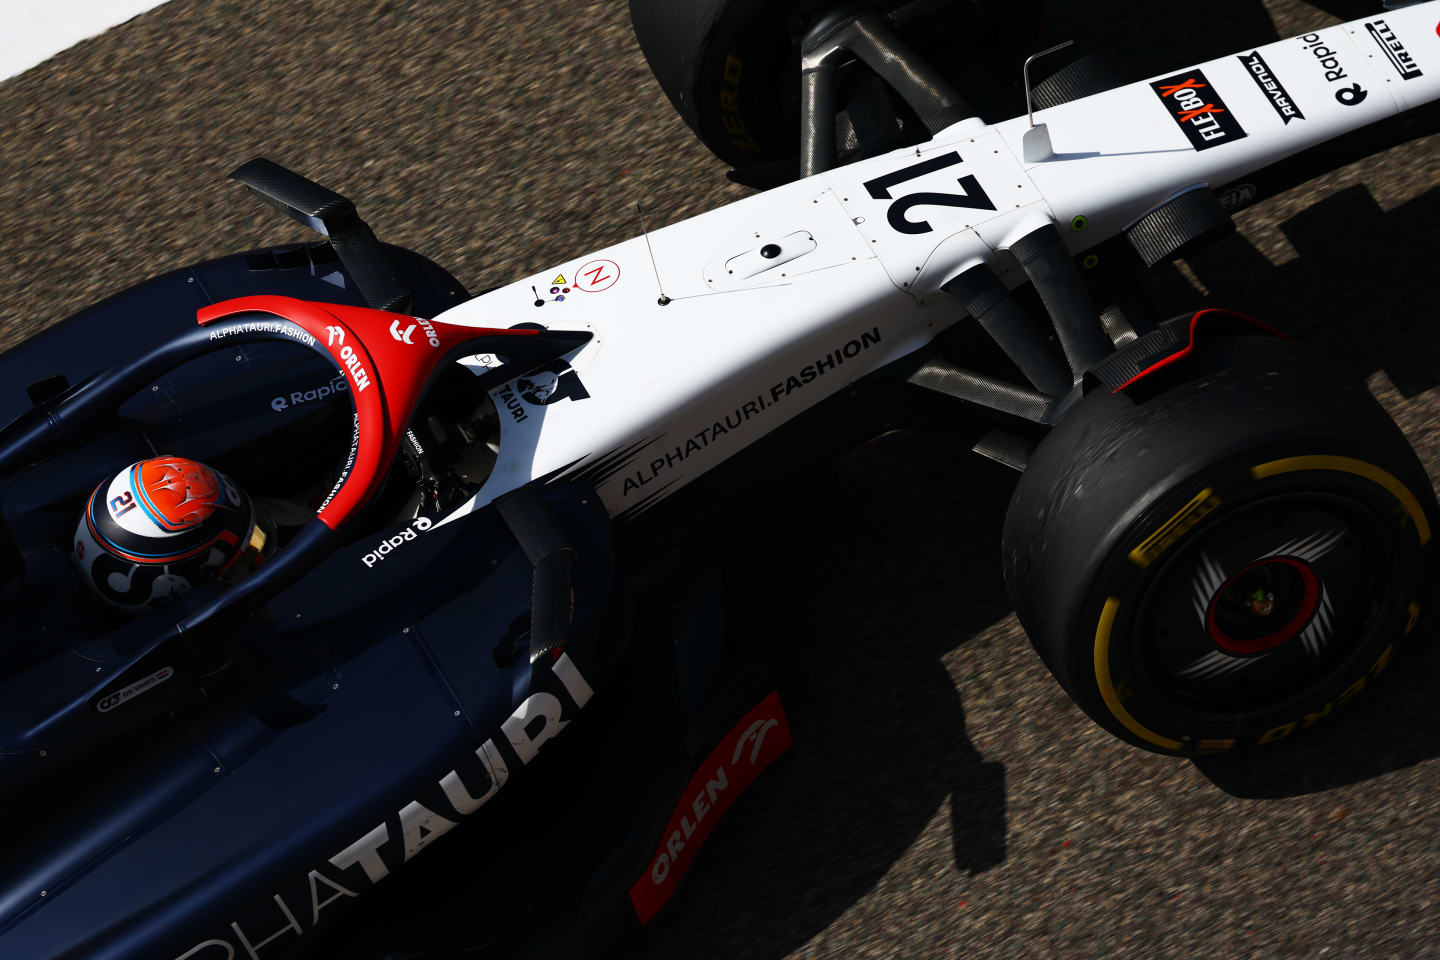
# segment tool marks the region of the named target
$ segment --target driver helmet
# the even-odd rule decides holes
[[[211,578],[232,582],[246,574],[274,551],[274,524],[231,479],[198,461],[176,456],[162,456],[136,462],[96,487],[90,496],[75,534],[73,556],[86,583],[104,603],[129,613],[143,613]]]

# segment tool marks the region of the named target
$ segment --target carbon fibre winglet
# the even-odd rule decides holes
[[[573,602],[572,568],[577,559],[577,551],[559,527],[534,486],[526,485],[497,498],[495,506],[533,566],[531,606],[530,647],[529,658],[532,666],[541,662],[547,667],[564,647],[569,636]]]
[[[266,202],[316,231],[329,237],[332,247],[370,307],[394,312],[407,312],[411,293],[371,229],[359,215],[352,201],[266,158],[258,157],[245,163],[230,174]]]

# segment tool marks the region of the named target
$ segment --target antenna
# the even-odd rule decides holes
[[[1027,115],[1030,126],[1022,137],[1022,151],[1025,162],[1035,163],[1043,161],[1055,156],[1046,124],[1035,125],[1033,117],[1032,91],[1029,76],[1029,69],[1032,62],[1041,57],[1060,50],[1073,44],[1074,40],[1068,40],[1029,56],[1023,66],[1023,77],[1027,108]]]
[[[655,260],[646,229],[642,205],[636,200],[637,214],[639,218],[642,232],[649,254],[658,289],[660,293],[657,303],[662,307],[672,302],[670,298],[664,294]]]

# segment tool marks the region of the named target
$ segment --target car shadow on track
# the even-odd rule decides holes
[[[727,614],[749,615],[756,630],[774,631],[781,690],[797,744],[726,819],[658,927],[645,957],[783,957],[825,930],[882,880],[893,864],[918,844],[934,881],[916,897],[960,895],[973,875],[1005,861],[1005,768],[981,757],[967,737],[960,695],[941,658],[1010,611],[996,560],[999,530],[1015,475],[971,455],[963,444],[937,450],[935,436],[910,431],[890,434],[850,454],[802,496],[788,501],[747,545],[755,584],[751,597],[727,604]]]
[[[1434,264],[1438,246],[1435,225],[1440,219],[1440,187],[1385,211],[1364,184],[1340,190],[1278,224],[1278,234],[1267,232],[1259,238],[1263,250],[1238,233],[1187,260],[1197,280],[1208,290],[1207,305],[1234,307],[1273,325],[1324,352],[1361,378],[1382,370],[1403,397],[1411,397],[1440,385],[1440,332],[1434,325]],[[1195,304],[1197,293],[1176,268],[1154,270],[1150,281],[1153,295],[1164,303]]]
[[[1366,379],[1399,422],[1435,482],[1440,459],[1440,400],[1426,393],[1440,386],[1440,330],[1434,325],[1433,288],[1436,247],[1434,224],[1440,221],[1440,189],[1433,189],[1385,211],[1365,185],[1341,190],[1278,224],[1278,234],[1259,230],[1254,243],[1238,233],[1187,261],[1195,279],[1207,290],[1206,303],[1239,308],[1320,349],[1356,376]],[[1435,723],[1434,672],[1440,663],[1431,650],[1440,634],[1434,613],[1424,617],[1374,691],[1337,711],[1337,716],[1263,756],[1219,756],[1196,761],[1197,768],[1218,787],[1235,796],[1272,798],[1302,795],[1366,780],[1440,755],[1440,724]],[[1167,267],[1151,274],[1151,294],[1159,303],[1196,303],[1196,290],[1177,268]],[[1439,588],[1421,607],[1433,612],[1440,601]]]
[[[757,629],[773,631],[782,647],[783,690],[798,746],[727,819],[657,929],[647,957],[781,957],[801,947],[861,900],[912,847],[934,867],[934,884],[914,897],[942,897],[1006,858],[1004,768],[984,760],[968,740],[960,697],[940,658],[1011,611],[995,556],[1014,475],[926,432],[889,434],[842,459],[828,482],[779,504],[748,548],[756,598],[748,611]],[[1340,191],[1259,236],[1265,252],[1238,234],[1186,262],[1205,295],[1176,267],[1159,268],[1146,281],[1153,299],[1178,310],[1207,303],[1241,308],[1320,348],[1362,378],[1382,371],[1399,394],[1401,419],[1426,464],[1440,463],[1440,436],[1429,438],[1436,410],[1422,394],[1440,384],[1440,334],[1424,322],[1433,249],[1428,230],[1440,217],[1440,189],[1385,211],[1363,186]],[[1425,620],[1378,690],[1340,710],[1339,716],[1262,757],[1210,757],[1195,764],[1218,788],[1238,797],[1290,797],[1358,782],[1440,755],[1440,728],[1434,723],[1430,677],[1437,658],[1422,655],[1437,629]],[[932,823],[948,804],[950,821],[937,831]]]
[[[1278,798],[1299,796],[1357,783],[1440,756],[1440,723],[1436,723],[1435,671],[1440,662],[1431,648],[1439,637],[1433,617],[1428,628],[1419,629],[1374,690],[1339,711],[1329,722],[1261,757],[1219,756],[1194,761],[1198,771],[1231,796],[1254,798]],[[1430,598],[1432,610],[1437,597]]]
[[[1109,50],[1118,56],[1132,79],[1165,75],[1237,50],[1241,44],[1248,49],[1280,39],[1275,24],[1263,2],[1229,2],[1200,13],[1199,8],[1173,4],[1104,1],[1099,3],[1045,3],[1044,19],[1045,45],[1071,39],[1084,48]]]

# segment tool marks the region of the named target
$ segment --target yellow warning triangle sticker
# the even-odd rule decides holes
[[[562,274],[558,274],[556,278],[552,280],[552,285],[563,285],[568,282]]]

